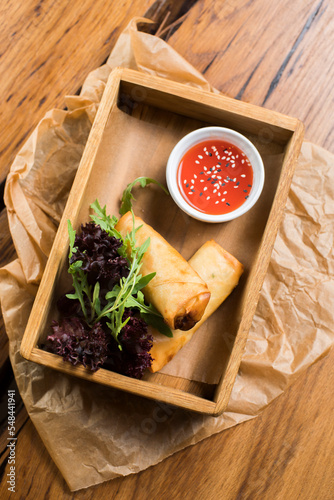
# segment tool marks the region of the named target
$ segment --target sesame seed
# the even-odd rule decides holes
[[[252,185],[248,184],[248,187],[252,187]]]
[[[197,164],[201,163],[197,160],[195,160],[195,163]]]
[[[204,174],[203,170],[201,173],[200,171],[200,175],[203,175]]]
[[[227,202],[226,201],[226,205],[230,206],[231,205]]]
[[[206,170],[207,172],[207,167],[206,166],[203,167],[205,172]]]
[[[205,199],[209,200],[210,198],[210,196],[206,196],[208,197]]]
[[[219,203],[219,200],[218,200],[214,203],[217,204]]]
[[[245,193],[249,192],[245,189],[242,191]]]
[[[235,184],[234,188],[238,188],[240,186],[236,185]]]
[[[186,185],[187,189],[189,187],[189,183],[187,183]]]
[[[202,150],[207,151],[207,147],[203,147],[205,148]]]
[[[202,196],[203,194],[203,192],[201,192],[199,196]]]
[[[198,155],[199,160],[200,159],[203,159],[203,156],[202,155]]]
[[[242,158],[241,163],[244,164],[245,160],[243,159]]]
[[[197,175],[195,174],[194,173],[194,178],[197,179]]]
[[[191,182],[193,185],[195,181],[194,180],[193,178],[191,181]]]
[[[184,184],[187,184],[187,182],[188,181],[184,180]]]
[[[217,179],[221,179],[222,177],[221,176],[217,176]]]
[[[224,202],[225,200],[225,198],[223,198],[222,197],[221,202]]]
[[[227,194],[227,191],[224,191],[223,193],[224,195]]]
[[[202,183],[206,181],[203,179],[200,180],[201,184]]]
[[[206,187],[204,187],[204,191],[205,191],[209,188]]]
[[[216,193],[217,191],[217,189],[215,189],[214,188],[213,193]]]
[[[221,196],[221,194],[222,193],[218,192],[218,196]]]
[[[244,178],[247,176],[245,174],[241,174],[241,177]]]
[[[193,193],[191,190],[189,193],[188,191],[188,195],[194,194]]]

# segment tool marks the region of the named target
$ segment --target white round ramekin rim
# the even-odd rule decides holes
[[[176,144],[171,153],[167,162],[166,175],[167,185],[170,193],[175,203],[188,215],[198,220],[211,223],[218,223],[232,220],[246,213],[254,206],[261,194],[264,185],[265,173],[262,159],[258,151],[251,141],[243,135],[231,129],[222,127],[204,127],[193,131],[185,136]],[[183,156],[189,149],[199,143],[213,139],[218,139],[226,141],[238,147],[249,158],[253,171],[253,184],[249,196],[241,206],[231,212],[217,215],[207,214],[200,211],[188,204],[181,194],[178,184],[178,167]]]

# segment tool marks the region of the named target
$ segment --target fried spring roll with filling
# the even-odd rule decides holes
[[[173,330],[189,330],[201,319],[210,298],[210,293],[206,284],[182,256],[158,233],[154,229],[139,218],[135,217],[135,228],[141,227],[136,231],[136,246],[141,246],[150,237],[150,245],[143,258],[141,272],[143,276],[156,271],[155,276],[143,290],[144,295],[147,301],[153,304],[162,315],[167,325]],[[118,222],[116,228],[124,238],[126,234],[131,232],[133,227],[133,221],[131,212],[127,212]]]
[[[210,315],[217,309],[233,290],[236,286],[243,271],[243,265],[234,257],[225,250],[213,240],[210,240],[201,247],[188,262],[206,283],[211,293],[211,297],[204,314],[201,319],[193,328],[186,332],[179,330],[173,331],[173,338],[169,338],[161,334],[156,330],[150,327],[149,330],[153,337],[153,345],[150,353],[153,359],[150,371],[154,373],[162,369],[192,337],[195,332]]]

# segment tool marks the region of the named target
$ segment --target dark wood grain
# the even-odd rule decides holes
[[[285,394],[279,397],[257,418],[214,436],[182,451],[143,472],[114,480],[89,489],[71,493],[40,439],[29,419],[18,437],[17,452],[18,460],[17,464],[18,490],[28,499],[42,498],[83,499],[107,498],[111,500],[139,500],[149,498],[153,500],[168,500],[173,499],[196,500],[222,498],[226,500],[244,499],[261,500],[265,499],[286,500],[301,498],[307,500],[332,500],[334,459],[333,458],[334,438],[332,430],[334,406],[332,391],[334,380],[333,369],[334,351],[330,356],[319,362],[302,375]],[[0,495],[6,499],[6,487],[3,482],[0,486]]]
[[[334,78],[333,50],[330,42],[334,37],[334,3],[329,0],[298,0],[293,2],[282,0],[273,3],[266,0],[217,2],[213,6],[211,0],[201,0],[195,5],[182,25],[169,41],[180,52],[198,69],[202,72],[214,86],[227,95],[285,113],[300,119],[306,125],[306,139],[318,144],[333,152],[334,148],[333,122],[328,115],[330,106],[333,106],[334,90],[332,82]]]
[[[295,116],[305,122],[307,138],[333,152],[333,119],[330,107],[333,101],[333,83],[334,8],[332,0],[278,0],[272,3],[265,0],[170,2],[157,1],[107,2],[100,0],[41,2],[34,0],[23,2],[8,1],[1,4],[0,63],[3,77],[0,86],[2,93],[1,118],[2,131],[0,169],[3,180],[15,155],[38,121],[50,107],[63,106],[63,96],[77,91],[89,71],[104,61],[120,32],[132,16],[144,14],[147,9],[159,18],[161,35],[225,94]],[[295,383],[257,418],[212,437],[171,457],[142,473],[119,479],[74,494],[70,493],[23,408],[17,415],[20,429],[17,447],[17,498],[145,499],[159,500],[180,499],[276,499],[329,500],[333,498],[334,443],[333,424],[334,407],[332,394],[334,351],[303,373]],[[14,257],[3,212],[0,219],[0,257],[2,265]],[[1,473],[0,498],[8,498],[6,479],[8,468],[5,446],[6,428],[1,428]],[[8,366],[4,327],[0,324],[1,367]],[[175,7],[174,15],[165,16]]]
[[[1,122],[2,134],[0,150],[0,183],[3,181],[16,154],[38,122],[50,108],[64,106],[64,95],[75,94],[89,72],[99,66],[107,57],[120,33],[134,16],[142,16],[149,7],[153,5],[153,0],[124,0],[121,5],[116,1],[94,0],[75,0],[71,2],[47,0],[42,1],[30,0],[23,2],[8,0],[1,5],[1,31],[0,36],[1,58],[1,71],[5,78],[1,78],[0,89],[2,98],[1,113]]]

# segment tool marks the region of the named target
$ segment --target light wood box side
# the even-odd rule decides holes
[[[21,347],[21,354],[28,359],[63,372],[105,385],[202,413],[217,415],[223,412],[226,407],[240,363],[242,355],[277,232],[282,216],[293,172],[293,167],[301,145],[303,128],[298,120],[254,106],[156,77],[145,75],[131,70],[117,69],[112,72],[107,85],[72,187],[65,209],[25,332]],[[263,127],[269,127],[275,142],[286,145],[280,181],[255,263],[249,277],[242,310],[242,316],[235,342],[227,366],[211,400],[163,384],[168,377],[161,374],[155,379],[159,382],[136,380],[102,369],[92,375],[82,366],[74,367],[57,356],[42,350],[37,347],[43,331],[47,328],[47,320],[55,291],[56,282],[67,257],[68,247],[67,219],[75,226],[82,202],[84,193],[111,110],[116,106],[123,91],[138,98],[138,88],[141,101],[153,106],[192,118],[198,118],[220,125],[234,127],[241,131],[260,133]]]

